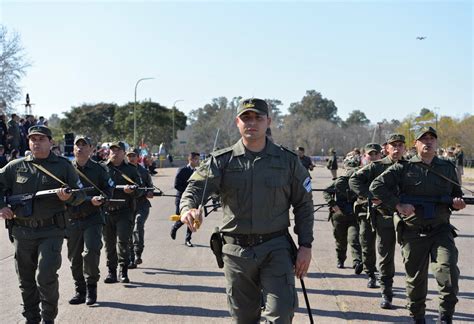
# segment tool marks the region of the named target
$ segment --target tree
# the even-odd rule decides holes
[[[68,112],[64,112],[65,118],[60,120],[60,126],[64,133],[68,133],[72,132],[76,134],[81,134],[89,136],[95,143],[111,141],[117,139],[117,133],[115,129],[115,112],[118,108],[117,104],[100,103],[95,105],[85,104],[78,107],[74,107]]]
[[[26,73],[26,69],[31,65],[26,58],[19,34],[15,33],[9,35],[7,28],[3,25],[0,24],[0,108],[7,113],[11,112],[14,110],[12,106],[13,103],[21,97],[21,89],[19,85],[20,80]]]
[[[321,93],[317,92],[314,90],[307,90],[305,95],[300,102],[290,104],[289,113],[299,115],[306,119],[312,120],[317,119],[322,119],[327,120],[331,122],[336,123],[340,122],[340,119],[337,115],[337,108],[332,100],[327,99],[322,97]]]
[[[420,117],[422,117],[431,112],[430,110],[426,108],[422,108],[419,114]]]
[[[370,120],[366,117],[365,113],[359,110],[353,110],[349,115],[345,122],[346,125],[352,125],[367,126],[369,123],[370,125]]]

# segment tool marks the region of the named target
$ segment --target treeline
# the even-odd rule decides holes
[[[342,154],[373,141],[382,143],[391,132],[401,132],[406,136],[409,146],[413,141],[414,128],[418,125],[429,125],[437,128],[441,147],[447,147],[460,142],[468,159],[474,157],[474,116],[468,115],[461,119],[457,119],[446,116],[439,116],[424,107],[418,115],[410,115],[401,120],[384,120],[373,124],[361,110],[353,110],[347,119],[343,120],[337,115],[338,109],[334,102],[324,97],[316,90],[308,90],[301,101],[289,104],[288,114],[281,114],[282,103],[279,99],[266,98],[271,110],[272,123],[271,130],[275,142],[293,149],[297,146],[304,146],[308,155],[326,155],[330,148],[334,148]],[[179,110],[166,107],[154,102],[140,102],[136,104],[137,127],[137,138],[139,143],[143,142],[155,149],[162,142],[177,155],[191,151],[207,152],[212,148],[217,128],[221,129],[217,147],[225,147],[234,143],[239,137],[238,131],[234,124],[234,120],[241,97],[235,97],[230,100],[224,97],[214,99],[209,103],[186,114]],[[89,134],[96,142],[106,142],[118,139],[133,143],[134,131],[134,102],[122,106],[106,103],[91,105],[86,104],[76,107],[65,113],[65,118],[60,118],[56,115],[51,116],[49,122],[58,141],[65,132]],[[173,114],[175,135],[173,134]]]

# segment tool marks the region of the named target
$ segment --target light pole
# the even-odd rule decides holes
[[[172,141],[174,141],[175,133],[175,115],[176,103],[184,101],[185,100],[179,99],[177,100],[175,100],[174,104],[173,102],[172,113]]]
[[[137,81],[135,85],[134,96],[134,138],[133,140],[135,148],[137,147],[137,135],[136,118],[136,112],[137,98],[136,100],[137,94],[137,87],[138,85],[141,81],[154,79],[153,77],[149,77],[147,78],[142,78],[138,80]]]

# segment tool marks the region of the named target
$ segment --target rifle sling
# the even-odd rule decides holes
[[[96,190],[98,190],[101,195],[105,198],[109,197],[91,180],[81,171],[80,171],[78,167],[75,167],[76,172],[85,180],[91,184]]]
[[[474,192],[470,190],[463,186],[457,182],[453,180],[434,170],[434,169],[427,165],[422,162],[418,164],[424,168],[436,175],[449,182],[472,193]]]
[[[136,187],[140,187],[140,185],[135,182],[129,177],[117,168],[115,166],[111,166],[111,168],[118,172],[125,180],[132,184],[138,186]]]
[[[61,180],[45,168],[42,166],[38,164],[34,163],[32,163],[37,169],[41,171],[45,174],[59,182],[60,184],[64,186],[69,187],[69,185],[65,183],[65,182]]]

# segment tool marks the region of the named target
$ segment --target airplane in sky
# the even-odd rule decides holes
[[[426,36],[419,36],[415,38],[418,40],[423,40],[427,38]]]

